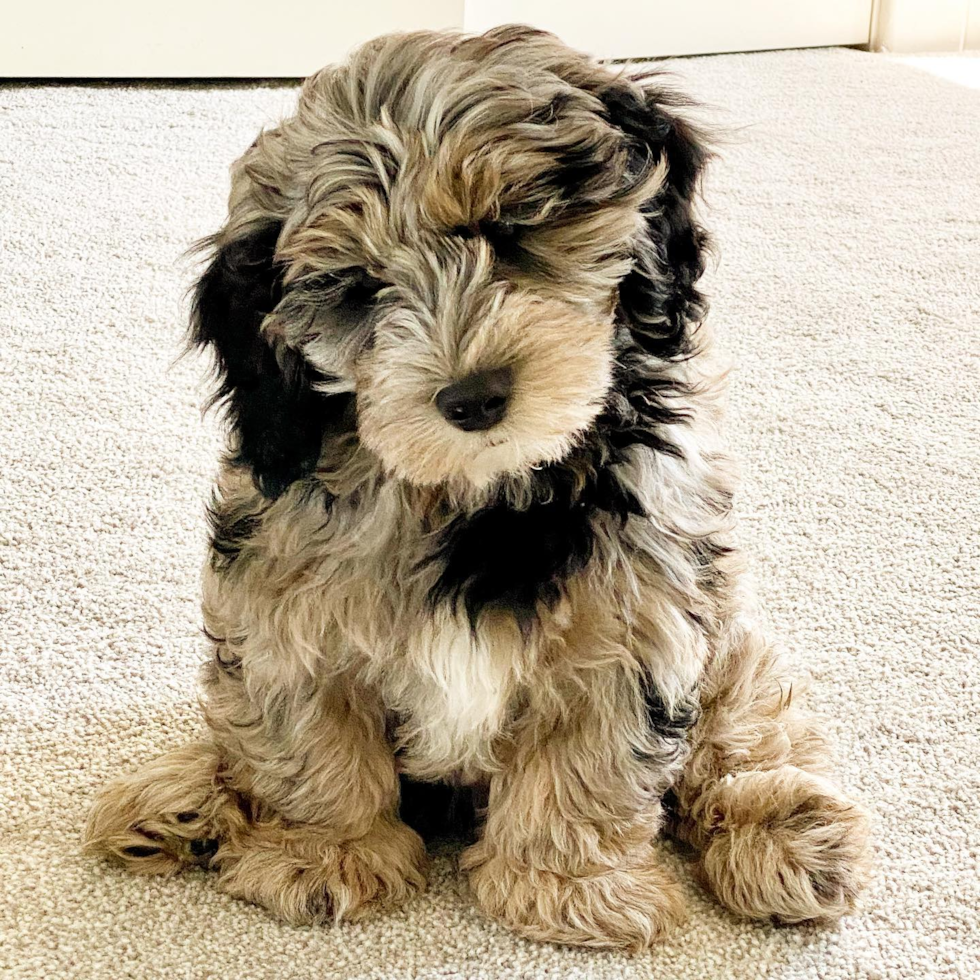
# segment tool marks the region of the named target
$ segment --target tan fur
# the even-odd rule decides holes
[[[204,578],[203,618],[214,652],[203,673],[204,711],[212,738],[172,752],[111,784],[95,804],[85,833],[86,847],[142,873],[168,873],[190,863],[211,866],[221,887],[294,923],[354,917],[406,900],[424,885],[424,847],[398,816],[400,774],[490,786],[483,836],[462,857],[481,908],[528,937],[598,947],[643,948],[683,919],[682,895],[651,844],[666,820],[660,799],[671,788],[678,804],[666,823],[699,851],[702,877],[726,906],[743,915],[789,921],[833,917],[851,909],[868,870],[867,816],[828,780],[832,768],[824,738],[758,627],[748,582],[731,540],[733,468],[719,433],[723,379],[702,328],[692,357],[658,365],[686,421],[671,430],[676,454],[629,449],[615,463],[617,480],[643,506],[644,520],[597,515],[590,558],[528,631],[504,610],[488,609],[474,629],[461,608],[429,601],[440,571],[429,559],[434,542],[456,520],[494,502],[525,510],[534,500],[536,468],[567,458],[575,481],[594,476],[573,453],[613,397],[616,287],[630,269],[642,212],[669,176],[662,158],[631,186],[621,134],[602,120],[600,96],[616,77],[544,34],[507,28],[475,39],[429,33],[381,38],[305,82],[296,114],[260,136],[234,168],[229,222],[214,242],[220,247],[269,222],[283,222],[277,246],[289,288],[261,328],[278,355],[297,352],[323,372],[322,391],[357,393],[357,434],[326,440],[315,472],[272,500],[257,490],[246,467],[225,463],[214,506],[222,522],[250,529],[225,549],[217,539]],[[447,426],[433,405],[437,391],[470,372],[511,366],[516,384],[506,421],[483,433]],[[384,314],[372,335],[332,330],[316,296],[331,276],[355,267],[383,281]],[[560,201],[540,190],[559,146],[586,145],[599,173],[581,193],[588,204],[554,224]],[[523,266],[496,265],[486,243],[459,233],[518,204],[532,229]],[[689,738],[670,727],[700,704],[701,716]],[[551,105],[563,110],[532,126],[527,115]],[[691,556],[710,543],[711,560]]]
[[[486,309],[471,309],[463,297],[450,297],[445,315],[466,324],[465,330],[454,324],[441,331],[439,324],[417,339],[410,328],[391,330],[363,362],[357,388],[367,393],[360,402],[360,434],[366,446],[391,465],[395,475],[419,485],[461,480],[482,488],[496,476],[562,458],[600,410],[609,383],[612,365],[611,332],[607,321],[583,325],[581,311],[570,310],[567,303],[519,295],[493,297]],[[448,383],[484,369],[522,365],[505,422],[482,435],[476,447],[473,433],[445,433],[447,427],[432,405],[436,392]],[[431,356],[432,336],[439,338],[439,369],[421,377],[404,371],[404,361]],[[472,284],[492,272],[489,261],[483,269],[459,269],[458,281]],[[556,389],[554,377],[561,376],[563,385]]]
[[[694,750],[677,789],[680,819],[675,831],[701,852],[701,871],[708,885],[726,908],[751,918],[774,918],[787,923],[834,918],[853,910],[870,873],[869,820],[865,809],[847,798],[830,779],[833,759],[818,719],[806,710],[800,685],[794,685],[772,648],[751,624],[735,627],[719,657],[709,668],[703,690],[704,718],[692,735]]]

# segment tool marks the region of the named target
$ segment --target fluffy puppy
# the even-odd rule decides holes
[[[487,800],[479,835],[460,860],[483,910],[529,937],[599,947],[644,948],[682,918],[682,893],[652,844],[664,824],[697,849],[702,877],[725,906],[745,916],[793,921],[834,918],[851,908],[868,869],[867,816],[832,783],[826,741],[761,631],[731,533],[732,470],[718,435],[720,380],[710,362],[699,282],[707,241],[692,208],[707,153],[704,138],[656,76],[614,73],[533,29],[507,27],[477,37],[424,32],[379,38],[305,82],[295,115],[261,134],[234,166],[228,222],[208,243],[212,256],[193,297],[193,343],[213,351],[231,439],[211,511],[213,539],[204,582],[204,624],[214,650],[202,681],[209,740],[177,749],[111,785],[94,805],[86,845],[138,872],[165,873],[196,862],[215,869],[219,886],[292,922],[357,917],[407,899],[424,886],[424,844],[400,815],[400,779],[479,787]]]

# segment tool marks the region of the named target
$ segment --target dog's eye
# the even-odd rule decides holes
[[[301,306],[316,309],[327,316],[335,327],[345,331],[354,329],[368,317],[378,292],[387,285],[361,269],[351,268],[329,273],[324,273],[311,277],[292,287],[290,293]]]
[[[469,225],[460,225],[455,227],[450,230],[449,234],[457,238],[465,240],[470,240],[477,237],[481,233],[479,223],[474,223]]]
[[[345,279],[336,298],[332,304],[331,317],[338,327],[345,330],[354,330],[367,321],[377,295],[386,284],[362,271],[355,276]]]
[[[522,233],[522,228],[514,222],[504,221],[485,221],[480,223],[479,228],[480,233],[490,244],[498,258],[506,261],[516,258],[520,253],[520,244]]]
[[[351,308],[367,308],[372,304],[379,291],[384,287],[384,283],[362,270],[358,270],[354,273],[338,275],[340,282],[339,299],[339,304]]]
[[[482,221],[467,225],[458,225],[449,232],[452,236],[466,240],[481,237],[488,240],[491,244],[495,244],[514,240],[519,235],[519,229],[515,222],[501,221]]]
[[[290,292],[325,303],[370,303],[378,292],[385,284],[362,269],[356,268],[349,268],[308,277],[291,287]]]
[[[508,241],[517,237],[519,229],[516,223],[508,221],[487,221],[480,224],[480,231],[484,236],[493,241]]]
[[[319,301],[349,315],[354,315],[368,311],[377,294],[386,284],[361,269],[345,269],[319,276],[305,285],[305,290],[316,295]]]

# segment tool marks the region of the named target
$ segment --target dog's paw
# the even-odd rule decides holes
[[[351,920],[401,904],[425,888],[425,851],[420,837],[403,823],[379,821],[368,834],[355,840],[341,841],[324,828],[306,825],[256,824],[224,841],[213,861],[220,871],[219,887],[233,896],[262,906],[289,924],[300,925],[329,920]]]
[[[218,849],[218,814],[224,800],[214,781],[219,762],[216,749],[207,742],[196,742],[179,748],[151,761],[140,769],[109,784],[99,795],[89,815],[83,835],[83,849],[87,853],[108,858],[137,874],[170,874],[187,865],[207,865]]]
[[[702,876],[723,905],[737,913],[755,919],[773,918],[784,923],[834,919],[853,909],[858,895],[868,880],[870,868],[869,819],[865,810],[845,797],[832,782],[787,764],[774,770],[746,772],[732,776],[715,791],[708,806],[712,833],[701,861]]]
[[[529,939],[598,948],[641,950],[661,940],[685,919],[684,903],[679,885],[665,868],[658,866],[652,848],[622,867],[582,875],[564,874],[555,871],[515,867],[497,855],[487,854],[485,845],[479,843],[464,853],[462,865],[470,871],[469,882],[482,911]]]

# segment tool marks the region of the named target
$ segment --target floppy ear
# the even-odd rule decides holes
[[[254,483],[266,497],[277,498],[294,482],[310,474],[317,464],[325,431],[350,400],[344,396],[324,396],[313,390],[314,373],[297,352],[282,345],[273,348],[259,330],[266,315],[276,307],[282,295],[282,272],[274,257],[280,229],[279,223],[268,223],[253,228],[229,241],[217,240],[217,253],[196,285],[193,297],[191,344],[212,349],[220,382],[212,403],[223,402],[234,434],[232,462],[251,468]]]
[[[693,351],[693,332],[707,314],[707,303],[696,285],[704,271],[710,240],[695,218],[694,205],[703,168],[711,155],[704,134],[671,110],[691,103],[669,91],[618,85],[600,94],[608,112],[610,121],[654,161],[664,158],[667,164],[666,178],[656,196],[642,206],[646,228],[636,245],[633,269],[620,284],[619,319],[630,331],[635,343],[648,353],[663,359],[679,358]]]

